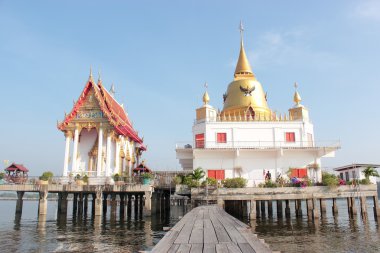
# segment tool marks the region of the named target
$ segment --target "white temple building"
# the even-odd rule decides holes
[[[70,113],[66,114],[63,121],[58,123],[58,129],[65,133],[65,151],[63,169],[63,177],[81,175],[85,175],[89,176],[89,184],[101,184],[106,182],[106,179],[116,173],[120,175],[131,176],[132,170],[139,161],[142,151],[146,150],[142,140],[134,129],[130,120],[122,105],[117,102],[114,97],[114,85],[108,92],[104,87],[100,78],[96,84],[90,72],[90,76],[80,96],[74,105]]]
[[[248,179],[248,186],[253,186],[264,181],[264,174],[270,170],[273,179],[280,175],[286,175],[290,168],[292,176],[302,177],[307,176],[315,182],[321,181],[321,157],[335,157],[335,151],[340,148],[339,142],[333,143],[320,143],[315,141],[313,125],[309,117],[309,110],[301,104],[301,97],[296,88],[293,99],[294,105],[284,114],[277,114],[268,107],[266,93],[253,72],[246,55],[243,43],[242,36],[240,52],[235,71],[233,81],[228,85],[227,90],[223,96],[224,106],[222,112],[209,104],[210,99],[207,90],[203,95],[203,105],[196,110],[196,119],[192,128],[193,140],[187,143],[176,144],[176,156],[184,170],[192,170],[200,167],[207,172],[206,176],[218,179],[241,177]]]

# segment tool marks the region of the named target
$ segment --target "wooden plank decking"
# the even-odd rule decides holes
[[[160,241],[151,251],[155,253],[178,252],[184,253],[189,252],[226,253],[230,252],[237,253],[256,252],[261,253],[272,252],[267,245],[257,238],[251,231],[247,225],[226,213],[223,209],[217,206],[201,206],[194,209],[185,215]]]

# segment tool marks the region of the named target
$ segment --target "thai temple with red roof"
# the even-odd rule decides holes
[[[114,174],[125,175],[131,176],[132,170],[139,161],[142,151],[146,150],[142,140],[134,129],[130,120],[122,105],[117,102],[114,97],[114,89],[112,85],[110,92],[106,90],[103,85],[100,76],[97,83],[94,82],[91,71],[89,78],[79,98],[75,103],[70,113],[66,114],[63,121],[58,123],[58,129],[65,133],[66,143],[63,171],[63,176],[66,177],[73,175],[89,176],[89,181],[98,184],[106,181],[106,179]]]

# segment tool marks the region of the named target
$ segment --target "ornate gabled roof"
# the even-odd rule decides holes
[[[3,170],[8,171],[14,171],[18,170],[24,172],[28,172],[29,170],[21,164],[17,164],[13,163],[5,169]]]
[[[130,138],[141,145],[141,149],[145,150],[146,149],[141,138],[139,137],[137,133],[133,128],[131,122],[122,106],[114,99],[104,87],[100,78],[97,85],[90,76],[79,98],[73,107],[70,113],[65,115],[64,120],[58,124],[58,129],[65,131],[66,126],[75,118],[79,110],[84,103],[88,94],[93,89],[95,97],[98,102],[101,110],[104,116],[108,119],[109,123],[113,126],[116,132],[122,135]]]

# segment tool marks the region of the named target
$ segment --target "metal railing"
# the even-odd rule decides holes
[[[176,149],[229,149],[233,148],[258,149],[285,148],[291,149],[302,148],[333,148],[340,149],[340,141],[319,141],[315,142],[309,141],[297,141],[293,142],[279,141],[227,141],[224,143],[219,143],[216,141],[198,141],[194,142],[180,142],[176,144]]]

